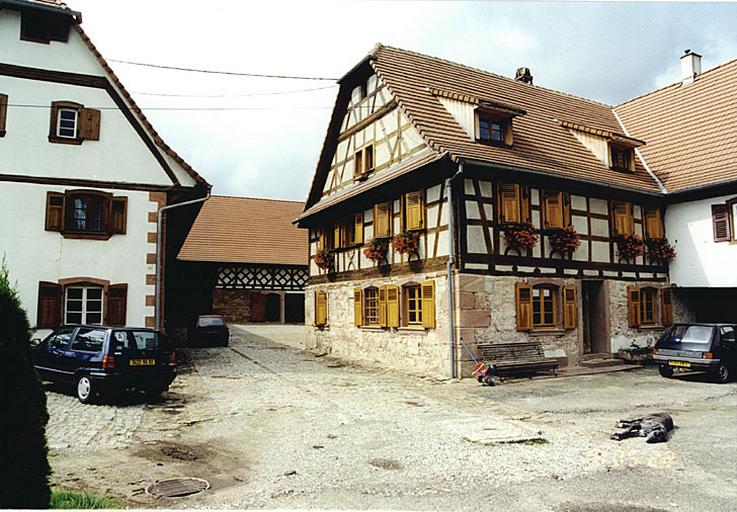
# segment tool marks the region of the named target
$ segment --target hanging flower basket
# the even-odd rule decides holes
[[[649,259],[654,263],[665,264],[669,263],[676,255],[675,249],[669,244],[667,239],[663,238],[658,239],[647,239],[645,242]]]
[[[320,249],[316,254],[314,259],[315,263],[320,269],[327,270],[333,267],[334,257],[333,253],[328,249]]]
[[[395,236],[392,241],[394,250],[401,254],[417,254],[419,250],[419,242],[420,234],[416,232],[404,232]]]
[[[539,238],[539,234],[535,230],[531,223],[521,223],[507,227],[507,230],[504,234],[505,239],[508,249],[512,249],[520,252],[525,252],[531,249],[536,245]]]
[[[374,262],[379,263],[386,260],[386,256],[388,251],[389,240],[385,239],[373,239],[366,244],[363,250],[363,253],[366,258]]]
[[[552,249],[551,253],[557,253],[564,257],[570,257],[577,249],[580,245],[581,242],[580,237],[573,226],[570,225],[561,230],[558,230],[549,237]]]
[[[636,234],[621,235],[616,239],[617,247],[620,260],[632,260],[645,254],[645,245],[642,238]]]

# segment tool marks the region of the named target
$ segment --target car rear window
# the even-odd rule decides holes
[[[168,341],[164,335],[157,332],[148,331],[126,330],[118,330],[113,332],[113,339],[115,342],[115,352],[121,350],[131,352],[151,352],[166,351],[170,350]]]
[[[221,317],[200,317],[198,320],[198,325],[201,327],[220,326],[224,326],[224,319]]]
[[[671,329],[664,338],[670,342],[690,343],[699,344],[707,344],[711,342],[714,328],[713,326],[700,325],[678,325],[671,328]]]

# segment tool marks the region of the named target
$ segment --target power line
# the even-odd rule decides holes
[[[130,65],[162,69],[210,74],[214,74],[234,76],[241,76],[265,78],[285,79],[337,81],[337,78],[319,77],[284,75],[279,75],[252,73],[212,70],[163,65],[130,61],[124,60],[108,59],[109,62],[113,62]]]
[[[333,89],[336,85],[331,85],[329,86],[285,91],[257,93],[241,94],[231,94],[209,95],[185,94],[153,93],[155,92],[131,92],[131,94],[150,96],[167,97],[207,98],[219,98],[242,97],[267,96],[292,94],[322,90]]]
[[[332,106],[301,106],[285,105],[277,107],[139,107],[143,110],[152,111],[261,111],[286,109],[311,110],[317,110],[332,109]],[[53,108],[49,105],[25,104],[17,104],[9,103],[7,107],[32,108],[43,108],[48,109]],[[104,106],[102,107],[85,107],[97,110],[121,110],[116,106]]]

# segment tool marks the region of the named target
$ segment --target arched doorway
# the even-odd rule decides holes
[[[266,322],[279,322],[281,318],[281,299],[279,294],[270,293],[272,294],[266,295]]]

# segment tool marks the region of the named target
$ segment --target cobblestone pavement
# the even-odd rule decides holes
[[[737,400],[737,383],[721,386],[691,378],[666,380],[649,370],[571,378],[526,381],[485,388],[470,380],[458,382],[412,378],[377,369],[360,368],[300,351],[303,327],[262,326],[235,328],[230,347],[188,350],[191,359],[161,403],[90,407],[75,403],[73,397],[50,397],[54,444],[79,430],[86,441],[55,448],[52,463],[57,481],[63,485],[113,493],[132,506],[170,508],[291,508],[453,510],[615,511],[733,511],[737,496],[734,463],[737,453],[737,425],[733,418]],[[616,418],[656,409],[672,412],[679,427],[668,444],[646,445],[641,438],[618,443],[607,439]],[[213,486],[202,494],[176,500],[154,500],[143,491],[152,482],[177,475],[206,478]]]

